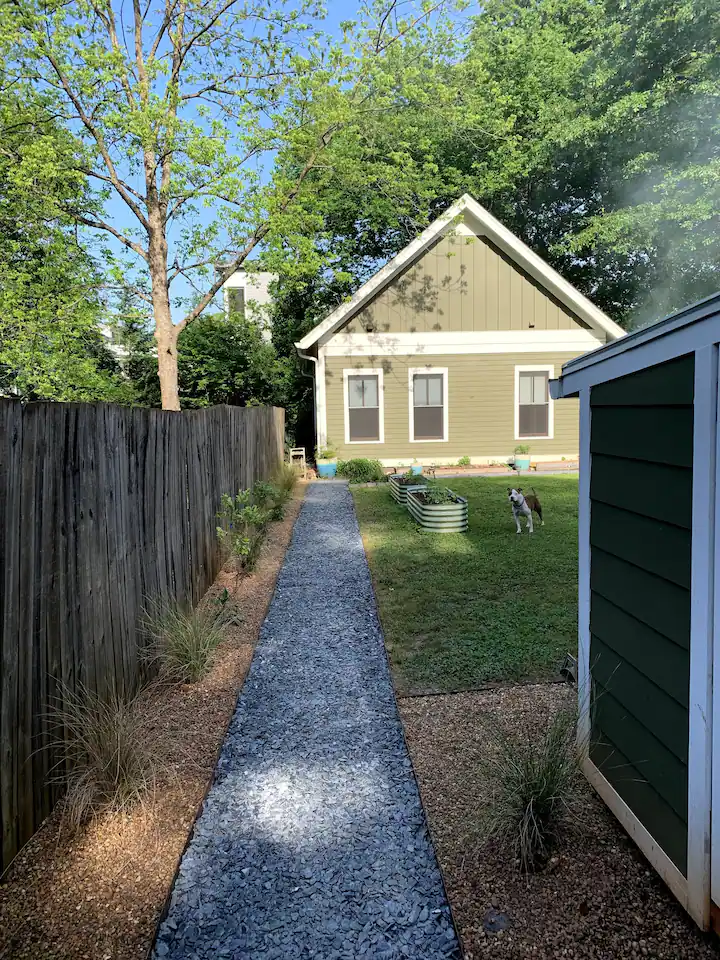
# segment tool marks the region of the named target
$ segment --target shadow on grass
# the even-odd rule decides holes
[[[577,650],[577,477],[534,477],[532,483],[543,505],[545,527],[536,526],[536,534],[517,536],[507,498],[507,478],[470,478],[450,481],[453,491],[469,500],[469,529],[467,534],[435,534],[420,530],[384,488],[353,490],[355,503],[373,579],[396,687],[401,693],[472,688],[491,681],[545,679],[554,676],[563,654]]]

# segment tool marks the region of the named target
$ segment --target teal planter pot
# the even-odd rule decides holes
[[[326,479],[330,479],[336,477],[337,467],[337,460],[318,460],[316,463],[318,477]]]
[[[517,470],[528,470],[530,467],[530,457],[523,457],[515,456],[514,461],[514,468]]]
[[[422,473],[422,465],[411,465],[410,470],[411,473],[415,475],[421,475]]]

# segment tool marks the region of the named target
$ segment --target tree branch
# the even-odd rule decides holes
[[[71,217],[77,222],[94,229],[106,231],[116,238],[123,245],[132,250],[144,260],[148,261],[148,254],[144,248],[138,243],[126,237],[111,225],[104,221],[99,219],[93,219],[72,211]]]

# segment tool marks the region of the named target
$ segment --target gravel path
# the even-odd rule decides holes
[[[174,960],[305,960],[458,958],[459,950],[402,732],[392,688],[367,565],[349,491],[345,485],[310,485],[252,664],[225,742],[214,782],[181,865],[167,917],[160,929],[154,956]]]

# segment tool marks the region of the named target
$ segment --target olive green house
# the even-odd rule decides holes
[[[518,445],[529,445],[533,461],[572,459],[578,455],[578,412],[576,403],[554,404],[547,386],[567,361],[621,337],[625,332],[467,194],[463,197],[295,345],[300,355],[314,364],[316,433],[318,446],[333,445],[341,459],[370,456],[388,465],[453,463],[463,456],[478,464],[506,461]]]
[[[588,779],[697,923],[705,929],[720,913],[720,801],[715,815],[712,801],[720,791],[720,462],[718,347],[720,343],[720,294],[565,365],[550,390],[559,403],[580,404],[579,579],[579,740]],[[714,671],[719,671],[718,695],[714,690]]]

